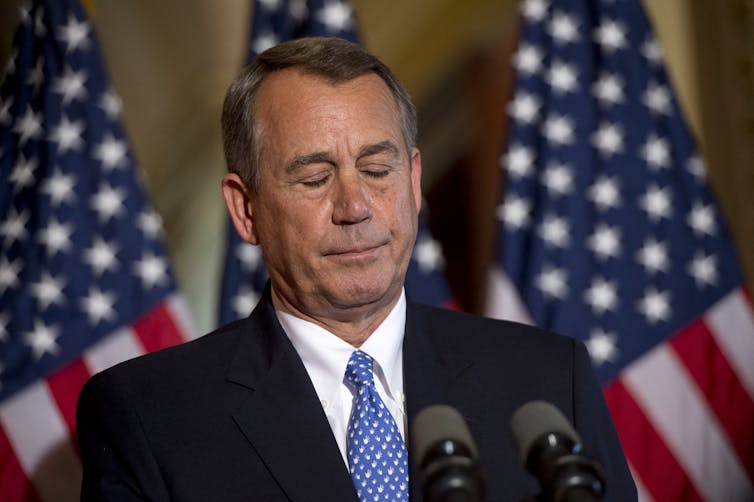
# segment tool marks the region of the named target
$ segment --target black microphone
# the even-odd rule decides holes
[[[537,500],[559,502],[590,502],[603,500],[605,486],[604,477],[600,464],[582,454],[581,440],[562,413],[555,406],[543,401],[532,401],[519,408],[514,414],[511,420],[511,428],[523,465],[539,480],[542,491]]]
[[[422,410],[414,419],[412,431],[412,441],[415,464],[419,473],[424,499],[428,502],[481,502],[484,498],[484,484],[477,462],[477,450],[464,420],[458,411],[447,405],[433,405]]]

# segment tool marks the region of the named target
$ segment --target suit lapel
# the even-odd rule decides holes
[[[240,337],[238,350],[228,371],[228,381],[249,388],[248,397],[240,403],[233,416],[246,439],[250,442],[274,477],[291,501],[318,500],[357,501],[355,490],[319,401],[303,364],[278,322],[272,306],[268,289],[248,321],[247,327]]]
[[[469,421],[469,415],[474,416],[474,397],[466,395],[468,388],[464,383],[463,374],[474,364],[466,356],[461,347],[453,347],[442,342],[447,338],[442,335],[443,327],[432,322],[425,307],[419,306],[408,300],[407,305],[407,318],[403,346],[404,370],[404,387],[409,428],[408,436],[410,443],[414,418],[422,410],[428,406],[436,404],[445,404],[456,407]],[[418,472],[415,468],[412,448],[409,448],[409,459],[411,468],[410,483],[410,495],[412,501],[421,501],[421,485]]]

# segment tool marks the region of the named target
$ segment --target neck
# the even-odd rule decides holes
[[[378,305],[366,305],[355,307],[351,306],[340,308],[336,306],[330,306],[308,309],[300,308],[272,287],[272,301],[275,309],[290,314],[319,326],[357,348],[361,346],[385,319],[395,306],[401,295],[402,289],[388,302]]]

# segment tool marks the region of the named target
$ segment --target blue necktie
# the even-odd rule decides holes
[[[356,391],[355,401],[348,427],[348,457],[350,472],[361,502],[391,501],[408,502],[408,478],[407,451],[398,428],[389,411],[375,389],[373,373],[373,359],[363,351],[357,350],[350,357],[344,378]]]

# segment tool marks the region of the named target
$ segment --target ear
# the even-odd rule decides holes
[[[422,167],[420,151],[416,148],[412,148],[411,155],[411,178],[413,194],[417,210],[417,214],[420,212],[422,203],[421,184],[421,173]]]
[[[225,202],[228,212],[235,228],[241,239],[253,245],[258,245],[259,241],[254,224],[254,217],[252,208],[253,194],[251,189],[247,187],[239,175],[235,173],[229,173],[223,176],[222,183],[222,189]]]

